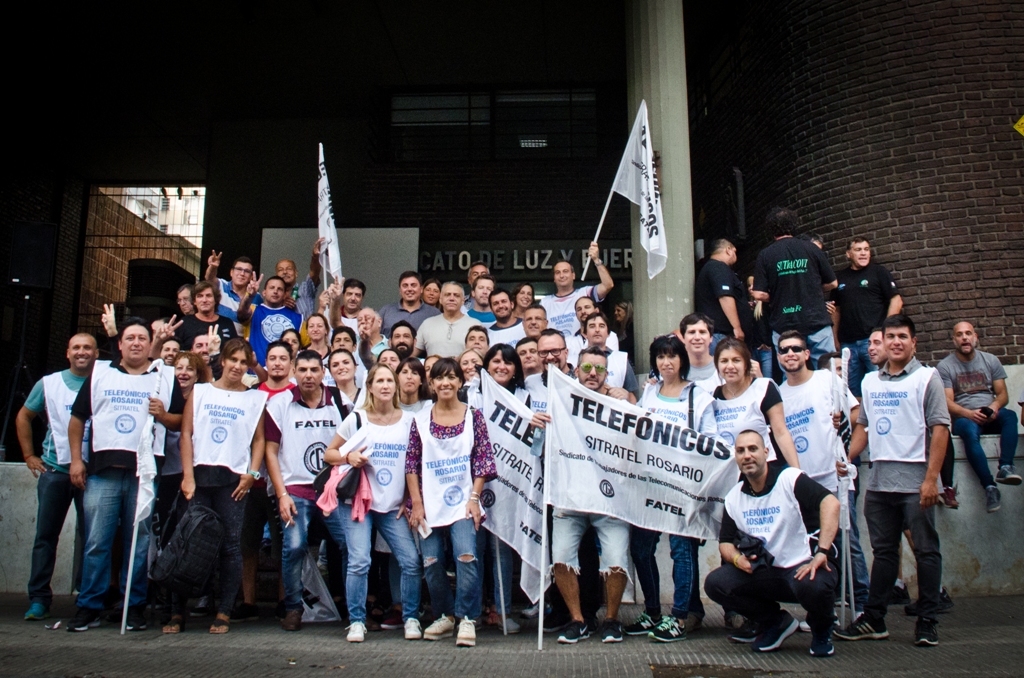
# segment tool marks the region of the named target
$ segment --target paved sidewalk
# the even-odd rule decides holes
[[[808,655],[809,634],[795,634],[778,653],[757,655],[747,646],[728,642],[718,606],[709,606],[708,626],[691,635],[687,641],[664,645],[650,643],[646,638],[628,638],[620,645],[604,645],[593,638],[574,647],[558,646],[553,633],[545,636],[545,650],[537,653],[535,623],[524,625],[523,635],[503,637],[494,628],[480,632],[476,649],[455,648],[453,639],[435,643],[403,641],[400,630],[369,634],[363,645],[348,645],[342,625],[308,626],[298,633],[284,633],[272,617],[272,607],[265,607],[260,622],[235,624],[227,636],[212,636],[206,632],[210,620],[197,620],[180,636],[162,636],[156,628],[121,637],[113,623],[82,633],[46,630],[44,625],[73,614],[73,601],[67,597],[56,600],[53,620],[27,623],[21,619],[27,604],[24,595],[0,595],[0,676],[206,677],[240,675],[259,676],[378,676],[383,678],[488,677],[598,676],[652,678],[780,676],[1020,676],[1024,671],[1020,650],[1024,621],[1024,597],[957,599],[953,613],[941,616],[939,648],[919,648],[912,646],[913,620],[902,615],[902,608],[891,607],[888,622],[892,638],[888,641],[836,642],[836,657],[816,660]],[[734,669],[695,668],[696,663]],[[636,611],[630,606],[622,611],[624,619]]]

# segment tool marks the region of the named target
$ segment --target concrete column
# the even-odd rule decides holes
[[[627,58],[627,86],[630,126],[642,99],[646,100],[654,148],[661,156],[659,176],[662,207],[669,253],[666,269],[651,281],[647,276],[645,254],[640,244],[638,207],[632,210],[632,226],[634,323],[637,370],[644,373],[648,368],[647,349],[653,338],[678,327],[679,320],[693,309],[694,260],[688,117],[682,0],[629,0],[626,4]]]

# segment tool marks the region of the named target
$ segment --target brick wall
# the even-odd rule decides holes
[[[106,195],[95,193],[89,196],[87,231],[84,250],[81,298],[79,308],[79,331],[96,332],[101,329],[100,317],[104,303],[124,303],[127,285],[128,262],[133,259],[147,258],[172,261],[191,273],[198,275],[200,265],[198,248],[179,236],[165,235]]]
[[[936,361],[951,351],[950,332],[955,321],[971,320],[979,330],[982,349],[994,353],[1006,364],[1024,363],[1024,214],[1022,210],[1024,139],[1011,127],[1024,111],[1024,5],[1007,0],[984,2],[820,2],[792,0],[780,3],[751,3],[728,32],[730,39],[710,46],[703,59],[688,55],[690,99],[703,109],[691,120],[694,202],[697,213],[705,213],[702,237],[727,233],[728,216],[722,200],[731,167],[744,171],[749,238],[741,244],[741,266],[749,266],[768,237],[758,228],[768,208],[779,203],[799,210],[804,230],[821,234],[836,267],[846,266],[844,252],[850,236],[868,236],[878,261],[893,270],[908,312],[917,320],[921,360]],[[687,40],[699,41],[710,25],[688,7]]]

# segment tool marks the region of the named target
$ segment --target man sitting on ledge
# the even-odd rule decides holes
[[[834,618],[833,609],[837,581],[837,554],[832,544],[837,532],[840,508],[839,502],[831,493],[800,470],[790,467],[779,470],[769,469],[764,441],[761,435],[751,430],[744,430],[735,437],[735,456],[743,478],[727,495],[719,540],[724,564],[706,577],[705,590],[708,596],[728,610],[734,610],[752,622],[750,634],[743,630],[730,637],[733,641],[751,643],[754,651],[773,652],[798,629],[799,622],[779,606],[779,602],[797,602],[807,610],[807,620],[813,635],[810,653],[817,658],[834,654],[831,636]],[[812,549],[811,536],[817,536],[817,546]]]

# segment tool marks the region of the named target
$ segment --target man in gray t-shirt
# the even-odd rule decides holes
[[[1018,439],[1017,422],[1013,412],[1007,409],[1006,371],[994,355],[977,350],[978,338],[973,325],[968,322],[960,322],[953,328],[953,339],[956,350],[940,362],[937,367],[942,380],[949,411],[954,419],[952,431],[963,439],[968,460],[986,491],[989,513],[1000,509],[1000,495],[995,483],[1019,485],[1023,478],[1015,472],[1014,461]],[[979,439],[982,434],[997,434],[1001,436],[999,469],[994,480]]]

